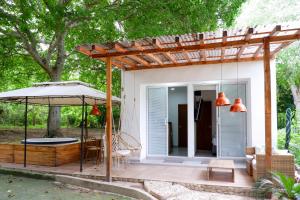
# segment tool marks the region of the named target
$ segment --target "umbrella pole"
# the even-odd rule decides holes
[[[83,137],[85,122],[84,124],[85,106],[85,97],[83,94],[82,99],[82,117],[81,132],[81,137],[80,152],[80,172],[82,172],[83,166],[82,167],[83,163]]]
[[[26,167],[27,151],[27,126],[28,114],[27,116],[28,112],[28,98],[26,95],[25,102],[25,106],[24,125],[25,128],[24,133],[24,167]]]

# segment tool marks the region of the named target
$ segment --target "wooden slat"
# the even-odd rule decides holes
[[[14,161],[14,145],[12,144],[0,144],[0,162],[9,163],[13,163]]]
[[[169,52],[166,52],[162,53],[167,59],[174,63],[177,63],[177,60],[173,57],[175,56],[172,56]],[[154,38],[152,41],[152,45],[156,48],[159,49],[163,48],[163,47],[158,40]]]
[[[90,57],[95,58],[112,57],[119,56],[134,55],[143,54],[145,55],[151,53],[175,52],[188,51],[202,50],[215,49],[225,47],[227,48],[232,47],[239,47],[246,44],[251,45],[258,45],[263,43],[263,38],[252,38],[247,42],[243,40],[232,41],[228,41],[224,44],[221,42],[210,43],[190,45],[184,46],[179,46],[167,48],[157,49],[132,50],[133,51],[123,52],[114,52],[102,54],[95,54],[90,56]],[[300,39],[300,35],[292,34],[293,35],[275,36],[271,36],[270,39],[270,43],[279,42],[286,42],[295,40]]]
[[[272,154],[272,124],[271,103],[271,82],[270,61],[270,39],[268,36],[264,41],[264,79],[265,85],[264,83],[265,103],[265,152],[266,156],[265,157],[265,161],[266,171],[271,172],[272,168],[272,162],[271,158]]]
[[[273,59],[275,55],[282,49],[290,45],[292,42],[285,42],[287,43],[283,43],[280,45],[275,49],[271,52],[271,56]]]
[[[228,35],[227,31],[223,31],[223,38],[222,41],[224,45],[227,41],[227,37]],[[226,48],[224,47],[222,47],[221,50],[221,60],[224,60],[225,52]]]
[[[163,64],[161,60],[153,54],[151,53],[147,54],[145,54],[143,55],[149,58],[155,62],[159,64]],[[132,47],[141,51],[144,51],[144,47],[141,46],[137,41],[133,41],[132,43]],[[146,60],[145,62],[147,62]]]
[[[209,64],[218,64],[222,62],[223,63],[241,62],[246,62],[253,61],[262,60],[262,57],[258,57],[254,59],[255,58],[249,57],[251,58],[247,58],[235,59],[237,58],[231,59],[224,59],[223,61],[219,60],[203,61],[197,61],[189,63],[190,64],[185,63],[169,64],[159,65],[141,66],[140,66],[136,68],[131,68],[127,69],[127,71],[136,70],[152,69],[165,68],[179,67],[186,66],[200,65]]]
[[[247,42],[250,40],[253,34],[254,30],[253,28],[249,28],[246,33],[245,36],[244,41]],[[246,44],[242,46],[241,45],[240,49],[237,54],[237,58],[239,59],[243,53],[245,49],[247,46],[247,44]]]
[[[273,30],[269,33],[269,37],[275,36],[279,34],[278,33],[281,31],[281,27],[280,25],[276,25]],[[264,44],[264,40],[260,46],[259,44],[259,46],[254,54],[253,58],[254,56],[255,58],[259,56],[260,53],[263,48]]]
[[[207,56],[206,55],[206,50],[200,50],[200,57],[199,61],[206,61]],[[199,35],[199,41],[200,45],[203,45],[204,43],[204,34],[202,33],[200,34]]]
[[[186,61],[186,62],[191,63],[191,60],[189,56],[187,51],[183,49],[181,53],[182,53]],[[175,37],[175,41],[178,47],[182,47],[182,45],[180,41],[180,38],[179,37]]]
[[[259,56],[261,51],[263,47],[263,45],[259,45],[253,56],[255,58],[257,58]]]
[[[108,53],[108,51],[99,45],[92,45],[92,49],[98,51],[100,53],[104,53],[102,54]],[[112,63],[113,65],[118,67],[121,68],[126,68],[123,65],[118,63],[114,61],[112,61]],[[114,57],[114,60],[116,60],[120,62],[122,62],[124,61],[120,60],[120,57]],[[124,62],[125,63],[130,66],[132,67],[136,66],[129,63]],[[101,61],[105,62],[105,59],[104,58],[100,58]]]
[[[281,30],[281,26],[280,25],[276,25],[274,29],[270,32],[269,37],[274,36],[276,36]]]
[[[106,145],[107,149],[106,168],[106,181],[111,182],[112,180],[112,116],[113,118],[112,113],[112,67],[111,58],[109,57],[107,58],[106,69],[106,140],[107,138]]]

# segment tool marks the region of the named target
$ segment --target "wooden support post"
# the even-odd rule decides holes
[[[267,37],[264,40],[264,79],[265,85],[264,83],[265,103],[265,163],[266,171],[269,172],[271,171],[272,167],[271,168],[272,162],[272,128],[271,117],[272,119],[271,112],[271,83],[270,62],[270,58],[271,60],[270,53],[270,39],[271,38]]]
[[[112,173],[111,175],[112,167],[112,66],[111,57],[109,57],[107,58],[106,67],[106,82],[107,86],[106,93],[106,141],[107,152],[106,169],[106,180],[107,182],[111,182],[112,180]]]
[[[24,129],[25,127],[24,134],[24,162],[23,160],[24,167],[26,167],[27,161],[27,134],[28,118],[28,98],[26,95],[25,102],[25,107],[24,122]]]
[[[83,168],[83,153],[84,155],[83,148],[83,144],[84,136],[83,138],[85,123],[85,97],[83,94],[82,99],[82,112],[81,127],[81,135],[80,139],[81,137],[80,148],[80,172],[82,172]]]

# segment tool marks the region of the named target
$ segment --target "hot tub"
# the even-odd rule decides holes
[[[33,165],[46,166],[58,166],[69,163],[76,162],[80,161],[80,149],[81,143],[75,138],[31,138],[27,140],[27,164]],[[24,160],[24,144],[18,143],[20,144],[0,144],[0,162],[10,162],[19,164],[23,164]],[[95,145],[95,141],[87,141],[85,145]],[[89,153],[89,157],[94,157],[95,155]],[[24,141],[21,142],[24,143]]]
[[[30,138],[32,139],[27,139],[27,144],[35,144],[39,145],[37,144],[47,145],[62,144],[73,143],[78,141],[78,139],[74,138]],[[21,143],[24,144],[24,140],[22,140]]]

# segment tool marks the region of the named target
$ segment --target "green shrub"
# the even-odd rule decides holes
[[[296,159],[296,162],[299,166],[300,164],[300,134],[294,132],[292,128],[291,137],[289,148],[289,151],[294,155]],[[278,130],[277,144],[277,148],[280,149],[284,149],[285,143],[285,138],[286,136],[285,129],[282,129]]]

